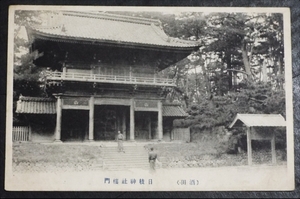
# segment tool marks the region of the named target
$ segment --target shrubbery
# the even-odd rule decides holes
[[[237,113],[268,114],[282,114],[285,118],[285,95],[283,90],[274,90],[271,84],[246,82],[239,92],[235,92],[222,96],[214,96],[210,99],[203,97],[200,102],[190,105],[187,110],[189,116],[185,119],[178,119],[174,120],[173,125],[175,127],[189,127],[199,133],[206,131],[215,132],[216,136],[218,133],[218,129],[223,126],[227,128],[234,119]],[[237,131],[234,129],[227,129],[232,135],[228,142],[228,146],[225,152],[233,153],[237,153],[237,146],[246,151],[247,150],[246,137],[246,131]],[[285,148],[286,144],[285,133],[281,130],[276,128],[272,128],[276,133],[276,147]],[[257,144],[257,147],[264,146],[260,144]]]

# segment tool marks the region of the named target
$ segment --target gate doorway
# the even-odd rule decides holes
[[[94,120],[94,139],[97,140],[115,140],[118,131],[121,131],[125,137],[126,138],[129,133],[129,127],[128,129],[129,123],[129,106],[111,105],[95,105]]]
[[[88,127],[89,117],[89,111],[87,110],[62,110],[62,119],[61,136],[61,140],[64,141],[82,141],[86,139],[88,134],[88,130],[89,126]]]
[[[144,140],[157,139],[158,121],[158,112],[142,111],[136,111],[135,114],[135,139],[138,140]]]

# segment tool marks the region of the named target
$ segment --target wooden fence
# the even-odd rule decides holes
[[[170,137],[174,140],[180,140],[188,142],[190,142],[190,128],[174,128],[172,131],[171,136],[173,137]]]
[[[28,141],[32,138],[30,138],[31,134],[31,130],[29,126],[14,126],[13,129],[13,137],[12,135],[13,141]]]

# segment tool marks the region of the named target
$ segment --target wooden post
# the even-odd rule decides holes
[[[251,138],[251,127],[247,127],[247,147],[248,161],[248,165],[251,166],[252,164],[252,153]]]
[[[124,107],[122,110],[122,131],[124,139],[124,140],[128,139],[126,137],[126,113]]]
[[[130,82],[132,81],[132,67],[130,66],[129,74]]]
[[[66,66],[63,66],[62,77],[65,78],[67,70]]]
[[[130,140],[133,141],[134,139],[135,134],[134,136],[135,127],[135,123],[134,119],[135,121],[134,112],[134,101],[135,100],[131,99],[130,114]]]
[[[151,115],[149,115],[148,118],[148,129],[149,133],[148,131],[149,135],[149,139],[151,139],[152,138],[151,133]]]
[[[272,156],[272,164],[275,165],[276,163],[276,156],[275,141],[275,134],[276,133],[272,132],[271,146]]]
[[[262,68],[262,72],[263,78],[262,79],[264,83],[267,82],[267,70],[266,61],[263,61]]]
[[[28,126],[29,130],[28,141],[32,141],[32,128],[30,124],[29,123],[29,128]]]
[[[158,139],[161,140],[162,140],[163,136],[163,127],[161,126],[163,126],[162,122],[163,124],[162,119],[162,103],[160,100],[158,103]]]
[[[57,110],[56,125],[55,138],[55,142],[61,142],[61,128],[62,112],[62,100],[60,96],[58,96],[57,101]]]
[[[93,141],[94,139],[94,96],[91,96],[89,106],[90,106],[89,109],[90,107],[89,112],[89,141]]]

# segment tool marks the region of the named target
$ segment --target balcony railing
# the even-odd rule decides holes
[[[69,72],[63,73],[65,72],[48,71],[46,77],[47,80],[55,80],[76,81],[91,82],[108,83],[112,83],[129,84],[146,85],[167,86],[175,86],[173,79],[165,78],[160,78],[153,76],[154,77],[133,76],[108,75],[95,74],[79,73]]]

